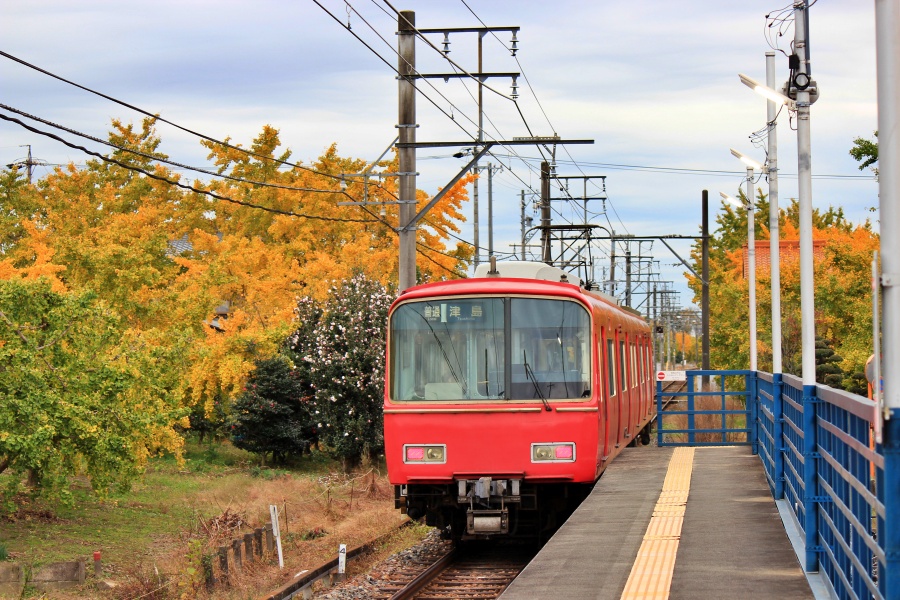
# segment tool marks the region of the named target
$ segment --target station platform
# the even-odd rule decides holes
[[[760,459],[746,446],[729,447],[673,448],[642,447],[626,449],[606,471],[589,496],[502,595],[501,600],[519,600],[539,598],[624,600],[630,598],[813,599],[814,593],[798,561],[767,484]]]

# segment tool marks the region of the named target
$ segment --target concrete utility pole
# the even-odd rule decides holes
[[[548,161],[541,161],[541,213],[542,243],[542,261],[548,264],[552,264],[552,258],[550,242],[551,241],[550,230],[551,217],[550,204],[550,179],[549,181],[550,169]]]
[[[900,25],[900,6],[896,0],[876,0],[877,91],[878,95],[879,205],[881,228],[881,283],[883,294],[883,352],[884,396],[885,406],[892,412],[892,420],[900,419],[900,350],[900,106],[900,38],[896,35]],[[898,585],[900,589],[900,574],[897,574]],[[900,438],[894,441],[900,445]],[[893,429],[900,434],[900,429]]]
[[[412,220],[415,215],[416,177],[416,147],[399,146],[399,202],[399,292],[416,284],[416,228]],[[415,11],[401,11],[398,16],[398,45],[399,63],[398,94],[399,104],[398,115],[399,143],[404,144],[414,144],[416,140],[416,119],[415,48]]]
[[[875,0],[875,6],[879,149],[879,198],[882,269],[879,286],[883,294],[883,394],[886,411],[883,431],[885,508],[885,597],[896,597],[900,592],[900,86],[900,37],[896,34],[900,28],[900,2],[896,0]]]
[[[521,253],[521,260],[526,260],[526,231],[531,228],[531,220],[530,218],[526,220],[525,210],[526,206],[525,199],[525,190],[521,190],[520,205],[520,215],[521,237],[522,246]]]
[[[494,173],[503,171],[503,165],[493,165],[490,161],[487,165],[488,179],[488,257],[493,256],[493,205],[492,182]]]
[[[616,258],[616,243],[615,232],[611,230],[610,249],[610,259],[609,282],[609,289],[608,293],[611,297],[616,295],[616,276],[615,272]]]
[[[770,98],[767,102],[768,146],[768,156],[766,167],[768,178],[769,200],[770,205],[769,214],[770,248],[771,316],[772,353],[773,360],[772,373],[782,373],[782,337],[780,271],[780,243],[779,220],[778,188],[777,146],[776,123],[778,104]],[[765,52],[766,60],[766,85],[772,89],[776,88],[775,51]]]
[[[806,42],[806,26],[808,15],[807,0],[801,0],[794,3],[795,15],[795,48],[798,58],[798,67],[791,85],[796,87],[797,122],[799,214],[801,294],[801,352],[802,382],[804,386],[814,386],[816,382],[815,377],[815,344],[814,279],[812,225],[811,141],[810,136],[810,108],[811,104],[809,64]]]
[[[631,254],[630,245],[626,245],[626,254],[625,258],[626,262],[625,267],[625,275],[626,279],[625,286],[625,306],[631,307],[631,300],[632,284],[631,277],[632,273]]]

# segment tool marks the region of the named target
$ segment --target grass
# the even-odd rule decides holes
[[[152,591],[151,598],[205,597],[240,598],[256,596],[280,584],[285,576],[333,558],[341,542],[352,548],[396,527],[403,519],[393,507],[393,495],[382,468],[371,467],[351,475],[339,473],[337,464],[318,452],[287,468],[263,467],[249,454],[224,443],[202,445],[190,442],[186,449],[186,460],[182,468],[171,458],[153,459],[143,480],[127,492],[114,493],[102,501],[92,494],[87,479],[76,479],[71,490],[76,501],[70,508],[22,499],[15,519],[0,519],[0,548],[5,548],[10,559],[31,568],[53,562],[84,559],[88,565],[90,597],[135,598]],[[215,553],[217,548],[268,522],[270,504],[279,506],[286,569],[257,564],[232,577],[231,585],[209,594],[198,586],[200,560]],[[104,575],[120,584],[116,591],[101,594],[92,588],[93,551],[101,551]],[[85,589],[76,594],[55,593],[47,598],[84,598]]]

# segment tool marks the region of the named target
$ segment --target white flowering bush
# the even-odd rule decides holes
[[[298,375],[313,391],[311,410],[319,439],[349,468],[383,449],[383,425],[382,414],[387,313],[394,296],[383,286],[361,274],[331,286],[328,300],[321,306],[310,298],[300,298],[296,311],[297,329],[287,341]]]

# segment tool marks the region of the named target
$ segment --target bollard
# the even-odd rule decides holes
[[[248,533],[244,535],[244,555],[248,564],[254,560],[253,545],[253,533]]]
[[[204,553],[201,558],[201,563],[204,575],[205,584],[206,590],[211,590],[217,582],[213,570],[213,556],[210,554]]]
[[[218,550],[219,560],[220,569],[223,575],[223,578],[227,578],[228,574],[228,550],[227,546],[220,546]]]
[[[257,528],[254,530],[255,548],[255,552],[257,557],[262,557],[263,553],[263,528]]]
[[[100,551],[96,551],[93,553],[94,565],[94,571],[95,575],[98,579],[102,578],[101,553]]]
[[[242,552],[241,548],[243,543],[242,540],[237,539],[232,541],[232,547],[234,562],[235,570],[239,572],[242,568]]]
[[[273,553],[275,549],[275,545],[272,526],[269,522],[264,529],[266,541],[266,549],[268,554]]]

